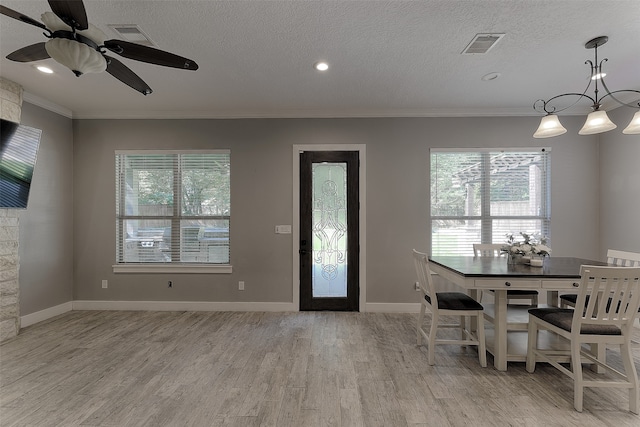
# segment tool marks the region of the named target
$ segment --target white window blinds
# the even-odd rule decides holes
[[[133,263],[180,263],[229,264],[230,194],[230,151],[211,151],[167,151],[149,152],[121,151],[116,153],[116,239],[117,243],[116,258],[118,264]]]
[[[550,237],[550,148],[522,150],[431,150],[430,190],[431,196],[431,255],[473,255],[472,243],[505,243],[507,233],[518,234],[524,232]]]

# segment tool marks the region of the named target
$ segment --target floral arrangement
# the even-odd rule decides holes
[[[521,241],[516,239],[511,232],[506,235],[507,239],[506,243],[502,246],[501,251],[512,255],[530,256],[535,255],[543,257],[551,255],[551,248],[547,244],[548,238],[521,232],[520,234],[524,240]]]

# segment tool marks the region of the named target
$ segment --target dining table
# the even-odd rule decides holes
[[[580,270],[582,265],[592,265],[607,266],[607,262],[571,257],[544,257],[542,267],[533,266],[526,264],[511,264],[506,257],[434,256],[429,257],[431,272],[465,289],[471,297],[477,299],[480,291],[494,291],[494,304],[482,304],[485,308],[485,316],[494,326],[493,330],[487,330],[487,350],[494,356],[494,366],[497,370],[506,371],[508,362],[524,362],[526,358],[526,350],[528,311],[529,306],[523,305],[508,304],[507,290],[536,290],[547,293],[547,306],[558,306],[558,293],[564,291],[575,293],[580,281]]]

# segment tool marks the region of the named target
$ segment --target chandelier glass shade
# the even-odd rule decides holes
[[[640,111],[639,111],[634,114],[634,116],[632,119],[630,124],[623,130],[623,134],[640,134]]]
[[[546,114],[542,119],[540,125],[532,137],[537,138],[547,138],[561,135],[567,132],[560,122],[557,113],[573,107],[582,99],[587,99],[592,103],[591,107],[593,111],[588,115],[585,123],[578,133],[582,135],[591,135],[606,132],[618,128],[607,116],[606,111],[600,109],[602,100],[608,97],[623,106],[640,109],[640,101],[636,104],[622,102],[615,95],[622,92],[635,93],[640,99],[640,91],[631,89],[612,91],[608,89],[604,79],[606,75],[602,70],[602,65],[607,59],[598,62],[597,48],[608,41],[608,37],[600,36],[589,41],[585,44],[585,48],[594,50],[594,61],[588,60],[584,63],[590,65],[591,71],[591,77],[583,93],[566,93],[555,96],[547,100],[539,99],[534,104],[534,110]],[[640,134],[640,110],[634,116],[629,125],[623,130],[623,134]],[[558,109],[554,104],[555,100],[568,96],[577,97],[576,101],[566,107]],[[594,84],[594,96],[586,95],[592,83]],[[599,96],[599,82],[605,91],[605,95]]]
[[[559,120],[558,116],[554,114],[548,114],[542,118],[540,125],[537,130],[534,134],[534,138],[544,138],[558,136],[563,134],[567,132],[567,129],[563,127]]]
[[[588,115],[585,123],[578,133],[581,135],[588,135],[606,132],[618,127],[610,120],[605,111],[601,110],[597,110],[592,112]]]

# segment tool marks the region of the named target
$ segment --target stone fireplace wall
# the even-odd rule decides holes
[[[17,335],[20,327],[19,306],[19,284],[18,280],[19,260],[18,252],[19,246],[18,239],[19,235],[19,231],[18,211],[14,209],[0,209],[0,342],[13,337]]]
[[[0,209],[0,342],[13,338],[18,334],[20,327],[19,296],[19,211],[15,209]],[[21,86],[4,78],[0,78],[0,117],[16,123],[20,123],[23,90]]]

